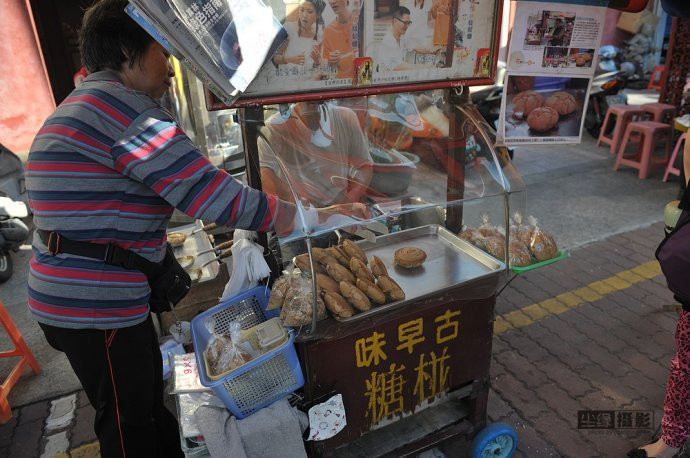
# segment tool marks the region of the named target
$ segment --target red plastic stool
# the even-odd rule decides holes
[[[608,144],[610,149],[610,154],[615,154],[618,148],[619,143],[622,136],[628,123],[642,118],[645,112],[638,105],[613,105],[608,108],[597,142],[597,147],[603,143]],[[610,122],[615,122],[611,136],[608,138],[605,134],[609,129]]]
[[[662,123],[670,123],[675,116],[676,111],[675,106],[667,104],[661,103],[651,103],[642,105],[639,107],[651,116],[651,121]]]
[[[666,164],[670,152],[673,135],[671,125],[650,121],[636,121],[628,123],[624,135],[618,150],[616,161],[613,169],[616,172],[621,165],[632,167],[639,170],[639,178],[644,180],[647,176],[651,165]],[[641,136],[637,149],[634,156],[625,156],[626,147],[633,137]],[[665,153],[663,158],[653,158],[654,147],[663,139],[665,142]]]
[[[0,301],[0,322],[15,346],[15,350],[0,352],[0,357],[15,357],[19,355],[20,359],[15,365],[10,374],[0,386],[0,424],[5,424],[12,418],[12,411],[7,399],[9,393],[18,380],[27,365],[37,374],[41,373],[41,368],[30,350],[26,344],[21,334],[9,315],[4,305]]]
[[[676,144],[672,154],[666,167],[662,181],[666,182],[669,174],[680,176],[680,170],[674,166],[675,161],[677,157],[678,152],[681,148],[681,144],[682,145],[686,138],[686,134],[684,132],[679,138]]]
[[[651,74],[650,79],[646,88],[647,89],[651,89],[660,91],[662,87],[662,83],[664,76],[664,72],[665,66],[655,66]],[[658,76],[658,82],[657,79],[657,74]]]

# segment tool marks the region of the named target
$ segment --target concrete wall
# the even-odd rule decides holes
[[[2,64],[0,74],[0,142],[13,151],[21,154],[28,151],[34,136],[47,116],[56,108],[44,70],[40,53],[33,31],[28,8],[24,0],[0,0],[0,29],[2,36],[0,43],[0,60]]]
[[[622,11],[607,8],[606,19],[603,32],[601,45],[612,45],[620,47],[622,46],[624,40],[632,39],[632,34],[619,29],[616,26]]]

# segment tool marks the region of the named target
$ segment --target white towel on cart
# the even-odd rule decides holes
[[[308,423],[305,414],[290,406],[288,402],[284,399],[269,406],[244,419],[238,420],[226,409],[209,406],[200,406],[195,413],[195,418],[200,431],[204,438],[211,457],[223,458],[227,457],[240,458],[269,458],[273,457],[290,458],[307,458],[302,437],[303,430]]]

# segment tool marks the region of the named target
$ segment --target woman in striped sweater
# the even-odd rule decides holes
[[[164,257],[168,222],[175,207],[192,217],[232,227],[261,231],[273,231],[275,222],[284,221],[289,231],[294,207],[260,191],[245,187],[224,171],[217,169],[201,154],[167,111],[157,101],[168,90],[173,72],[168,53],[124,12],[128,0],[100,0],[86,11],[80,35],[80,52],[89,74],[46,121],[33,142],[27,166],[27,186],[36,227],[74,241],[117,246],[131,251],[156,263]],[[104,456],[182,457],[176,419],[163,405],[162,361],[148,306],[150,287],[143,272],[68,253],[51,253],[42,237],[34,237],[29,280],[29,308],[51,345],[66,354],[96,412],[94,427]]]

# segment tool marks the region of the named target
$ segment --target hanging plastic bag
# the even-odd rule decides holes
[[[263,256],[263,248],[254,242],[255,233],[250,231],[235,229],[233,238],[234,243],[231,249],[233,258],[233,267],[231,277],[226,285],[220,300],[222,302],[240,293],[258,285],[260,279],[270,276],[270,269]]]

